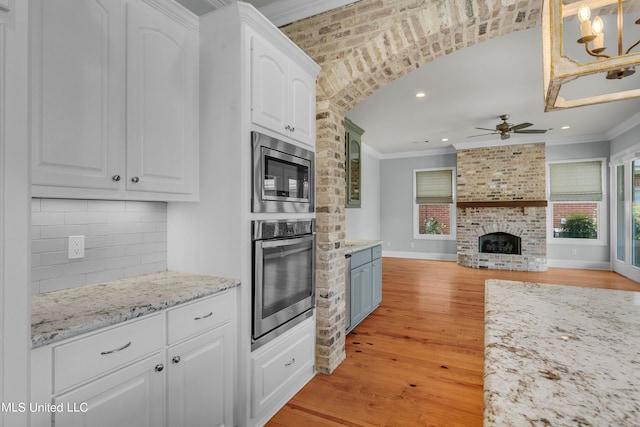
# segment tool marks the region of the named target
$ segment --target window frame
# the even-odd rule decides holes
[[[609,228],[607,202],[609,195],[609,188],[607,184],[608,165],[606,157],[597,157],[595,158],[573,159],[550,161],[546,162],[546,194],[548,202],[547,211],[547,242],[552,244],[567,245],[574,245],[604,246],[608,245],[608,232]],[[593,200],[577,201],[563,200],[551,201],[551,179],[550,174],[551,164],[583,163],[599,161],[601,164],[601,182],[602,200]],[[569,238],[555,237],[553,224],[554,216],[554,208],[555,204],[569,204],[571,203],[596,203],[598,216],[597,231],[597,238],[593,239],[581,238]]]
[[[440,167],[436,168],[430,168],[414,169],[412,173],[412,193],[413,215],[413,238],[423,240],[456,240],[456,167]],[[450,229],[450,234],[419,234],[419,208],[421,204],[416,203],[416,195],[417,173],[421,172],[442,171],[444,170],[450,170],[452,175],[452,203],[450,203],[450,217],[449,221]],[[445,205],[448,203],[432,203],[435,205]]]

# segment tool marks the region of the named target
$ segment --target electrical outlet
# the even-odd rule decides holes
[[[84,257],[85,243],[85,236],[69,236],[68,241],[68,259],[75,259]]]

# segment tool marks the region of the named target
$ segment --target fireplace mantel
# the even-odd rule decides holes
[[[532,207],[547,207],[547,200],[519,200],[515,201],[511,201],[479,201],[459,202],[455,203],[458,208],[477,208],[479,207],[484,208],[507,207],[517,208]]]

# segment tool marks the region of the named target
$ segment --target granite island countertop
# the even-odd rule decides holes
[[[362,250],[374,247],[383,243],[383,241],[379,240],[345,240],[345,254],[350,254]]]
[[[166,271],[103,283],[33,295],[31,299],[31,317],[32,349],[122,322],[193,300],[215,294],[240,285],[240,281],[235,279],[204,275],[197,275],[170,271]]]
[[[484,426],[640,426],[640,293],[636,292],[498,280],[487,280],[485,290]]]

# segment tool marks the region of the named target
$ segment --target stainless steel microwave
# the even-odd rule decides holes
[[[252,132],[253,160],[253,183],[252,212],[263,213],[313,213],[315,208],[314,202],[315,184],[315,154],[311,151],[266,135],[258,132]]]

